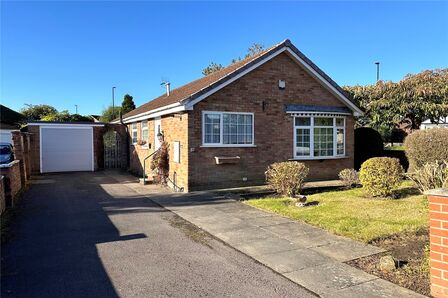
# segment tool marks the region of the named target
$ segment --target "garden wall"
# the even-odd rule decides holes
[[[8,164],[4,164],[0,165],[0,212],[2,213],[7,209],[15,206],[18,195],[21,190],[27,183],[30,178],[31,173],[30,144],[30,134],[18,131],[13,131],[12,134],[13,149],[15,160]]]
[[[15,160],[8,164],[0,165],[0,176],[3,176],[4,186],[3,191],[4,189],[3,195],[5,198],[5,204],[6,208],[14,207],[16,201],[17,195],[22,188],[23,184],[22,183],[21,175],[20,160]]]
[[[440,189],[436,190],[428,191],[430,230],[430,268],[431,290],[431,294],[435,297],[448,297],[448,189]]]

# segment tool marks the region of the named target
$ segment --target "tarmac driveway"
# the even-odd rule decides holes
[[[25,194],[21,205],[12,223],[7,242],[1,246],[1,297],[143,297],[166,296],[186,297],[213,296],[280,297],[290,296],[311,297],[311,293],[241,253],[225,245],[189,223],[123,184],[119,184],[104,173],[71,173],[40,176]]]

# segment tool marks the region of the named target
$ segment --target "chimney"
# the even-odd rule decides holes
[[[169,96],[170,94],[170,82],[165,82],[166,91],[166,95]]]

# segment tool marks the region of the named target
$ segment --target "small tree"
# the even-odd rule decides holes
[[[103,122],[110,122],[118,117],[121,110],[121,107],[114,107],[114,110],[111,105],[102,111],[102,115],[100,117],[100,121]]]
[[[22,108],[21,112],[25,117],[26,119],[31,120],[41,120],[46,116],[53,114],[57,114],[58,113],[57,109],[49,105],[42,104],[36,105],[29,104],[25,104],[26,107]]]
[[[125,114],[135,109],[136,107],[132,96],[128,94],[125,94],[123,100],[121,107],[121,113],[124,114]],[[114,115],[118,116],[118,112]]]
[[[45,116],[40,120],[47,121],[52,121],[71,122],[81,121],[86,122],[94,122],[91,118],[77,114],[71,114],[66,110],[63,111],[51,114]]]

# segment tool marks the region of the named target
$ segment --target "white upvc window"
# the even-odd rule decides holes
[[[345,156],[345,117],[321,116],[315,116],[306,115],[302,116],[294,116],[294,159],[314,159],[335,158]]]
[[[241,147],[248,146],[254,146],[254,113],[226,112],[204,111],[202,119],[202,134],[203,146]]]
[[[141,140],[143,143],[142,147],[148,148],[149,139],[148,126],[148,122],[149,121],[145,120],[141,122]]]
[[[137,144],[138,141],[137,136],[137,123],[132,123],[131,126],[131,133],[132,143],[133,145]]]

